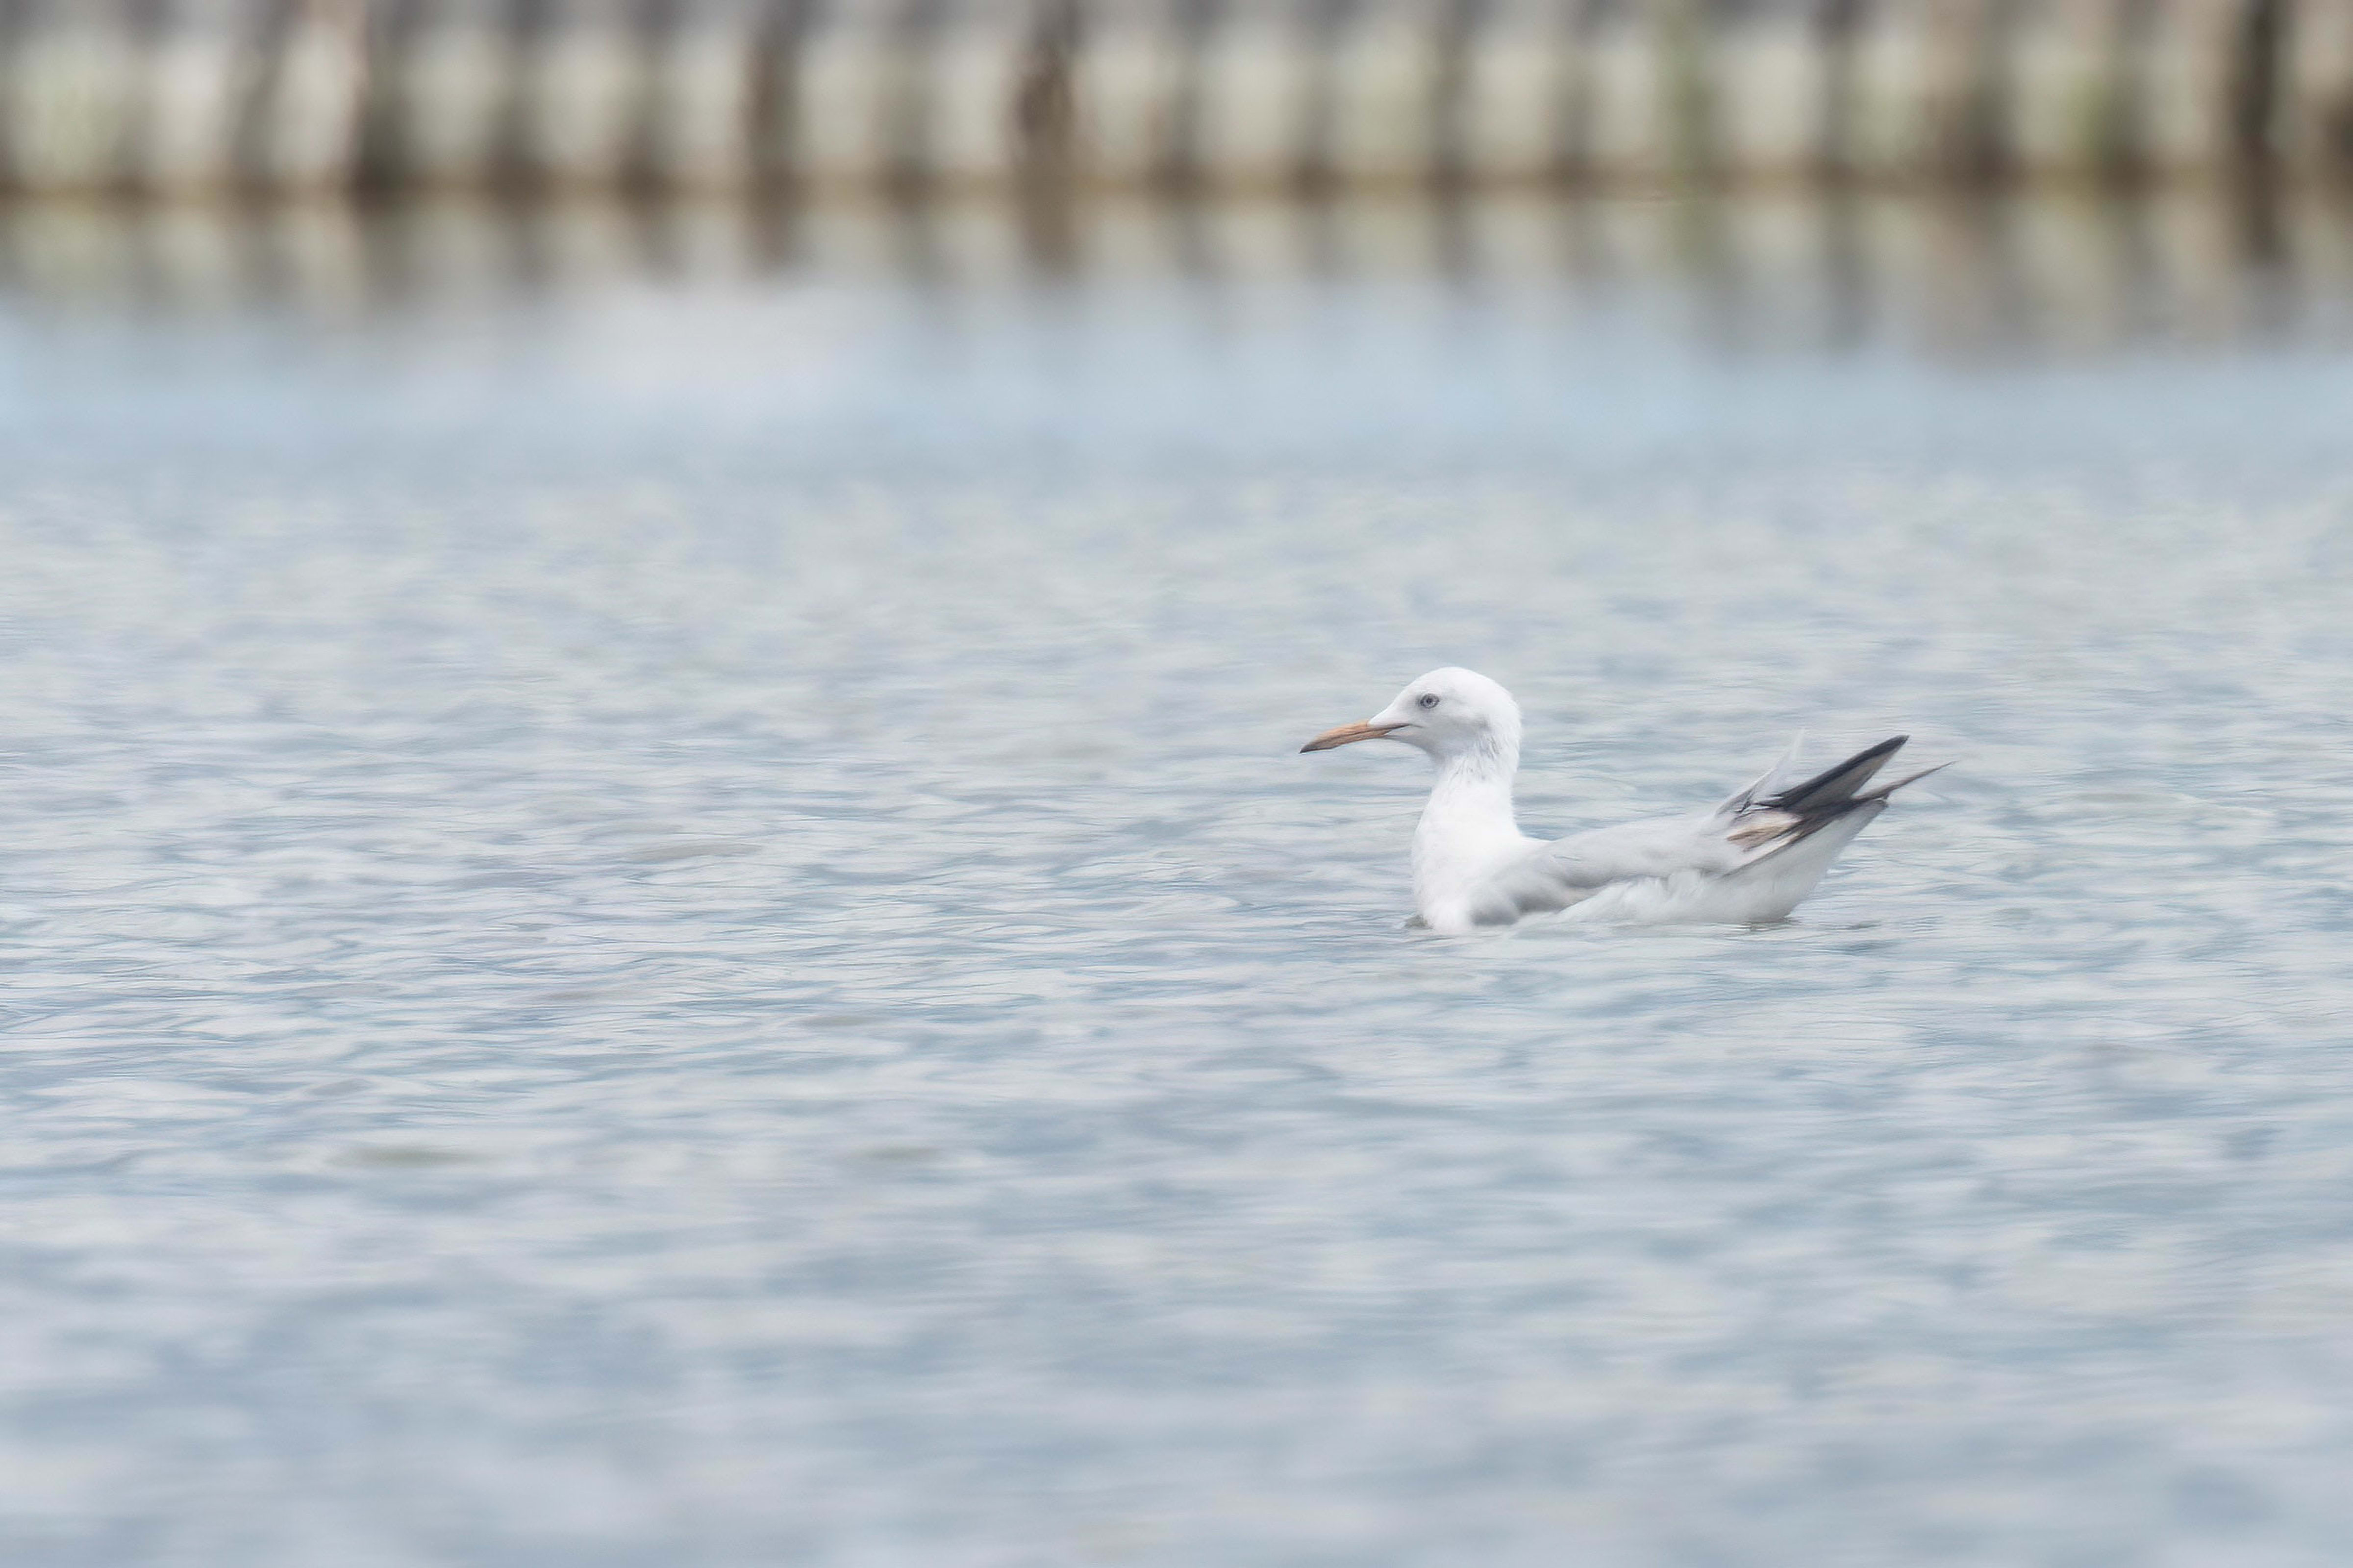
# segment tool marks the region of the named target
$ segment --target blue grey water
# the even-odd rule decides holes
[[[740,217],[223,221],[52,215],[0,232],[0,1527],[12,1564],[1036,1566],[2327,1563],[2353,1557],[2353,244],[2333,208],[2245,231],[2232,214],[1701,212],[1622,208],[1138,215],[1027,234],[987,216],[870,215],[772,234]],[[1906,793],[1789,924],[1747,931],[1555,925],[1455,940],[1410,930],[1406,846],[1424,779],[1410,752],[1293,753],[1441,662],[1494,674],[1528,711],[1523,820],[1556,831],[1714,801],[1805,728],[1823,752],[1902,731],[1954,770]]]

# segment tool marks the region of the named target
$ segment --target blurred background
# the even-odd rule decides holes
[[[333,318],[557,289],[711,285],[822,275],[954,286],[989,279],[1075,289],[1113,278],[1303,277],[1404,270],[1457,290],[1500,279],[1577,306],[1626,284],[1673,297],[1690,332],[1834,346],[1886,331],[1951,354],[2325,329],[2348,265],[2340,194],[2353,161],[2353,9],[2328,0],[12,0],[0,14],[0,278],[26,308],[190,312],[253,307]]]
[[[2353,1079],[2345,1061],[2353,541],[2353,0],[0,0],[0,1552],[11,1564],[1504,1568],[1584,1564],[2336,1565],[2353,1556]],[[1562,921],[1456,942],[1407,928],[1417,758],[1294,750],[1448,662],[1502,679],[1528,711],[1523,822],[1549,834],[1721,799],[1805,729],[1822,752],[1901,732],[1951,770],[1908,792],[1786,926],[1629,931]]]

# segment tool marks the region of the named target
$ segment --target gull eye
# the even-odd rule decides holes
[[[1419,700],[1419,706],[1425,710],[1431,709],[1438,705],[1440,700],[1437,694],[1423,694]]]

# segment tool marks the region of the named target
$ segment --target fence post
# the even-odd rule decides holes
[[[1979,175],[1990,170],[1996,141],[1993,110],[2000,83],[1997,7],[1984,0],[1881,0],[1860,13],[1852,44],[1847,164],[1853,172],[1875,179]]]
[[[2284,153],[2300,173],[2327,177],[2341,177],[2353,170],[2353,0],[2301,0],[2293,13],[2282,74],[2282,138]]]
[[[241,121],[237,158],[243,178],[263,187],[317,191],[349,185],[353,177],[369,76],[367,18],[361,0],[273,0],[256,41],[256,68]]]
[[[512,157],[514,174],[527,184],[548,187],[613,187],[627,179],[643,147],[647,84],[640,38],[615,0],[571,0],[563,6],[535,6],[517,32],[518,64]]]
[[[1568,170],[1581,181],[1658,179],[1672,169],[1672,144],[1667,135],[1669,72],[1662,64],[1660,16],[1648,0],[1584,0],[1575,26],[1566,114]]]
[[[106,0],[52,0],[51,4],[28,8],[9,29],[5,103],[9,184],[27,191],[89,191],[126,184],[132,166],[136,45],[122,12]]]
[[[1357,7],[1333,41],[1330,114],[1325,153],[1330,172],[1339,182],[1387,185],[1427,184],[1440,166],[1440,143],[1443,73],[1441,21],[1433,0],[1388,0]]]
[[[1465,179],[1521,183],[1557,180],[1569,171],[1572,151],[1568,109],[1574,14],[1559,0],[1500,0],[1472,25],[1465,40],[1457,127],[1459,165]]]
[[[2137,152],[2132,71],[2133,0],[2042,0],[2021,8],[2011,29],[2009,51],[2010,143],[2019,168],[2031,175],[2083,178],[2113,175],[2129,167]]]
[[[2137,163],[2152,173],[2169,174],[2224,170],[2248,151],[2241,143],[2240,100],[2248,59],[2248,0],[2155,0],[2139,39],[2137,88],[2137,119],[2142,137]]]
[[[237,176],[236,133],[240,70],[246,62],[238,44],[240,30],[225,16],[222,1],[183,0],[161,6],[146,37],[146,69],[142,79],[148,98],[132,155],[138,184],[158,194],[185,195],[215,192],[228,186]]]
[[[1198,106],[1202,19],[1197,7],[1159,0],[1156,4],[1099,8],[1079,31],[1071,65],[1072,158],[1084,179],[1094,184],[1141,188],[1180,181],[1188,164]]]
[[[751,182],[754,166],[754,95],[760,57],[756,18],[739,0],[707,0],[681,7],[663,18],[668,24],[649,40],[649,61],[642,176],[649,184],[663,189],[705,191],[741,189]]]
[[[926,55],[921,89],[924,102],[923,144],[917,160],[926,179],[952,188],[1005,187],[1023,163],[1018,108],[1027,65],[1027,38],[1006,6],[976,0],[967,0],[939,20]]]
[[[923,18],[908,5],[885,12],[879,5],[831,0],[803,36],[797,55],[790,138],[792,169],[801,182],[818,188],[881,188],[902,184],[910,178],[918,149],[919,114],[914,58],[922,46]]]
[[[1205,44],[1201,104],[1196,147],[1198,174],[1208,184],[1228,188],[1262,190],[1293,186],[1309,173],[1315,156],[1314,100],[1320,73],[1315,33],[1295,5],[1279,0],[1241,1],[1221,10]]]
[[[1785,181],[1816,174],[1824,167],[1830,150],[1831,57],[1818,4],[1773,7],[1729,20],[1714,52],[1714,163],[1726,174]]]

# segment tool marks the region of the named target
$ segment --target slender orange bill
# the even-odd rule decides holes
[[[1326,751],[1353,742],[1381,738],[1398,726],[1356,722],[1332,729],[1314,737],[1301,748],[1302,753]]]

